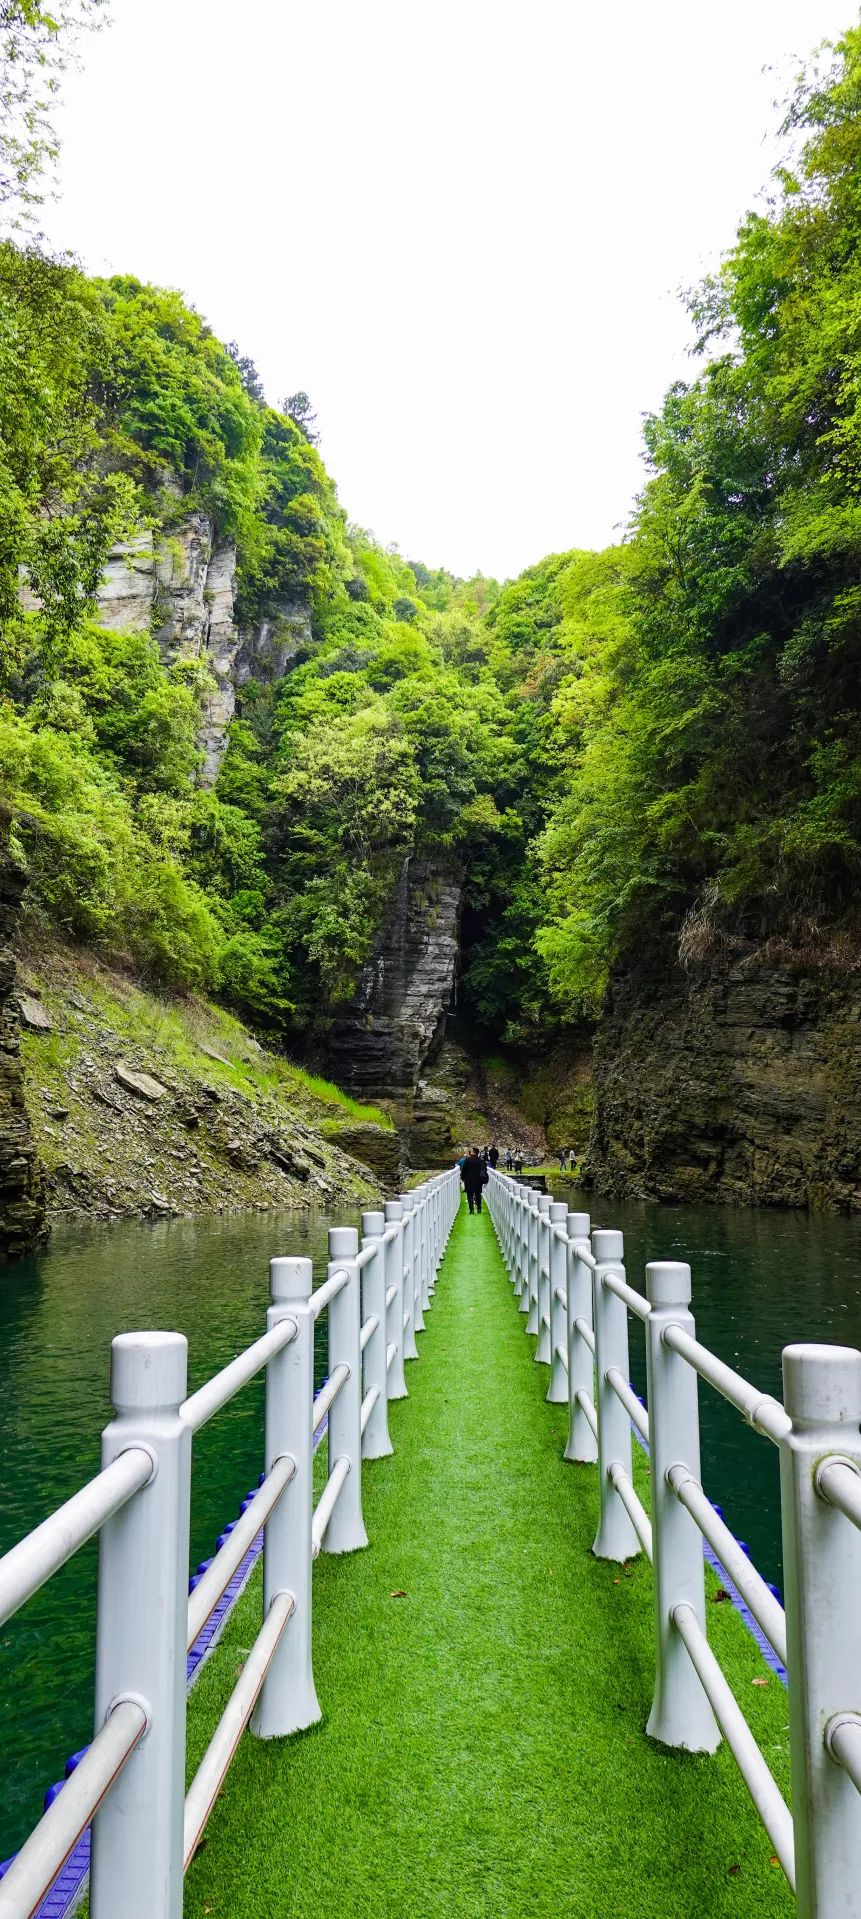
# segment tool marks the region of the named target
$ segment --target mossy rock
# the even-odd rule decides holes
[[[399,1187],[401,1170],[401,1146],[397,1132],[374,1124],[332,1119],[324,1121],[321,1130],[323,1137],[336,1144],[341,1150],[375,1173],[383,1184],[395,1190]]]

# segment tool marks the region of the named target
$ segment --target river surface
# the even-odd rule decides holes
[[[0,1269],[0,1437],[4,1461],[0,1500],[0,1551],[5,1550],[99,1468],[99,1433],[109,1417],[109,1343],[116,1332],[142,1326],[177,1328],[189,1338],[189,1382],[191,1391],[265,1328],[268,1257],[277,1252],[310,1253],[319,1279],[326,1261],[326,1218],[267,1214],[197,1222],[56,1231],[47,1251],[30,1261]],[[780,1351],[792,1339],[822,1339],[861,1346],[861,1221],[794,1213],[595,1202],[560,1179],[555,1196],[624,1231],[628,1278],[642,1290],[646,1258],[687,1258],[693,1269],[693,1305],[699,1338],[764,1390],[781,1396]],[[44,1787],[62,1775],[65,1758],[91,1735],[95,1544],[76,1556],[0,1634],[0,1746],[4,1761],[4,1788],[0,1802],[0,1860],[19,1844],[39,1815]],[[713,1392],[700,1387],[703,1482],[768,1579],[781,1581],[776,1452]],[[263,1381],[256,1381],[207,1426],[194,1442],[192,1565],[211,1554],[217,1535],[257,1480],[261,1465]],[[646,1390],[642,1328],[631,1320],[631,1377],[639,1391]],[[318,1380],[325,1371],[323,1350],[318,1353]]]

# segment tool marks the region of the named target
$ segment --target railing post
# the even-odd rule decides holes
[[[549,1320],[550,1316],[550,1281],[549,1274],[550,1252],[549,1216],[552,1202],[548,1194],[538,1194],[537,1277],[537,1347],[534,1356],[536,1363],[549,1364],[551,1357]]]
[[[112,1341],[111,1393],[115,1416],[102,1437],[102,1466],[107,1466],[130,1446],[144,1446],[153,1454],[153,1478],[101,1531],[99,1552],[95,1703],[95,1729],[100,1730],[113,1706],[126,1696],[138,1700],[147,1711],[148,1729],[94,1818],[90,1910],[99,1919],[181,1919],[183,1899],[183,1835],[185,1780],[186,1639],[188,1592],[191,1434],[179,1411],[187,1390],[187,1342],[183,1336],[166,1331],[122,1334]]]
[[[405,1361],[417,1360],[419,1356],[416,1337],[414,1289],[414,1218],[410,1196],[401,1194],[398,1198],[403,1222],[402,1232],[403,1294],[404,1317],[403,1354]]]
[[[629,1375],[627,1307],[602,1284],[605,1270],[623,1272],[623,1234],[613,1230],[596,1230],[592,1237],[596,1267],[594,1275],[594,1326],[596,1345],[596,1404],[599,1432],[598,1445],[600,1504],[600,1521],[592,1551],[597,1557],[620,1561],[635,1557],[641,1549],[636,1532],[610,1476],[610,1469],[618,1462],[630,1477],[632,1468],[630,1420],[606,1379],[606,1372],[616,1366],[627,1382]]]
[[[700,1681],[673,1621],[674,1608],[683,1604],[693,1609],[700,1628],[705,1632],[704,1560],[702,1536],[692,1516],[680,1505],[667,1476],[674,1465],[683,1464],[698,1481],[701,1477],[697,1375],[687,1362],[663,1342],[666,1328],[674,1323],[694,1337],[694,1320],[690,1311],[691,1267],[681,1262],[651,1262],[646,1266],[646,1289],[651,1309],[646,1335],[656,1647],[656,1680],[647,1733],[665,1745],[712,1753],[720,1744],[720,1733]]]
[[[551,1376],[546,1398],[549,1403],[564,1404],[568,1399],[568,1381],[566,1365],[559,1356],[560,1348],[567,1360],[567,1320],[566,1305],[557,1298],[557,1288],[565,1293],[567,1277],[566,1242],[558,1238],[553,1230],[554,1226],[564,1226],[567,1216],[566,1204],[554,1201],[549,1208],[550,1235],[549,1244],[549,1282],[550,1354]]]
[[[570,1462],[594,1463],[598,1456],[597,1441],[577,1397],[579,1391],[585,1392],[591,1400],[594,1395],[594,1357],[587,1343],[576,1329],[578,1319],[593,1331],[593,1292],[591,1270],[569,1244],[567,1262],[567,1330],[568,1344],[569,1434],[563,1457]],[[591,1228],[590,1215],[583,1213],[568,1213],[566,1222],[568,1239],[588,1242]]]
[[[360,1274],[355,1262],[358,1249],[357,1229],[344,1227],[329,1230],[329,1277],[345,1268],[350,1280],[328,1305],[328,1349],[329,1377],[341,1363],[349,1366],[349,1376],[331,1407],[328,1422],[328,1457],[330,1470],[337,1459],[347,1457],[350,1468],[326,1530],[322,1549],[332,1554],[358,1550],[368,1544],[362,1513],[361,1488],[361,1408],[362,1392]]]
[[[828,1737],[839,1721],[859,1713],[858,1610],[861,1591],[861,1532],[818,1491],[818,1474],[827,1455],[838,1454],[858,1472],[861,1468],[861,1353],[848,1347],[792,1344],[783,1353],[784,1403],[793,1428],[780,1445],[784,1576],[788,1651],[791,1772],[799,1919],[839,1919],[856,1911],[861,1883],[861,1798],[849,1775],[831,1754]]]
[[[421,1278],[421,1255],[419,1238],[420,1220],[417,1197],[411,1192],[398,1194],[404,1209],[405,1227],[405,1242],[409,1247],[408,1257],[410,1268],[406,1297],[411,1314],[411,1323],[415,1344],[415,1335],[426,1330],[424,1317]],[[406,1357],[419,1357],[417,1345],[414,1355],[407,1350]]]
[[[379,1322],[364,1351],[364,1390],[378,1387],[378,1396],[362,1438],[362,1450],[365,1458],[378,1458],[390,1455],[393,1451],[388,1425],[388,1389],[385,1249],[383,1243],[385,1220],[383,1212],[368,1212],[362,1214],[362,1250],[374,1246],[374,1256],[362,1270],[362,1319],[375,1315]]]
[[[295,1609],[269,1666],[251,1724],[252,1733],[261,1738],[281,1737],[317,1723],[322,1716],[315,1688],[312,1661],[312,1561],[314,1336],[316,1322],[309,1303],[312,1289],[312,1261],[302,1257],[282,1257],[270,1261],[271,1303],[266,1320],[269,1331],[286,1319],[295,1321],[298,1336],[268,1363],[266,1372],[265,1471],[270,1472],[280,1457],[291,1457],[295,1463],[295,1474],[267,1520],[264,1533],[263,1608],[265,1618],[278,1593],[292,1593]]]
[[[529,1238],[528,1240],[529,1215],[523,1188],[518,1183],[515,1196],[516,1219],[515,1288],[519,1311],[523,1313],[528,1311]]]
[[[428,1236],[428,1184],[421,1184],[412,1190],[410,1198],[414,1211],[414,1237],[415,1281],[422,1311],[422,1329],[424,1329],[424,1315],[430,1308],[432,1293]]]
[[[389,1400],[402,1399],[408,1396],[404,1370],[404,1273],[402,1207],[398,1200],[385,1201],[385,1215],[386,1229],[395,1228],[392,1239],[387,1243],[385,1276],[387,1295],[394,1286],[395,1293],[387,1312],[387,1345],[394,1344],[395,1352],[391,1366],[388,1370]]]
[[[539,1329],[538,1306],[539,1217],[538,1193],[529,1188],[528,1197],[528,1252],[526,1309],[528,1316],[525,1331],[531,1335],[537,1334]]]

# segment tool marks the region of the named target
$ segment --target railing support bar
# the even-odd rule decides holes
[[[128,1446],[140,1443],[150,1448],[158,1464],[154,1477],[128,1505],[105,1523],[100,1536],[97,1617],[95,1724],[98,1732],[118,1698],[135,1698],[147,1714],[149,1726],[96,1815],[93,1827],[90,1910],[97,1919],[182,1919],[182,1825],[185,1782],[186,1633],[190,1502],[191,1432],[180,1413],[187,1389],[187,1341],[177,1333],[142,1332],[119,1335],[112,1343],[111,1394],[116,1416],[103,1435],[102,1462],[105,1467]]]

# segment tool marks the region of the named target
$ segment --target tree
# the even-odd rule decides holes
[[[303,391],[299,391],[285,398],[281,409],[294,423],[307,440],[312,444],[318,444],[319,434],[315,431],[316,419],[309,396]]]
[[[265,404],[265,394],[262,381],[254,361],[248,356],[242,354],[237,341],[227,341],[225,349],[239,371],[244,389],[250,398],[260,404]]]
[[[0,0],[0,218],[7,227],[19,227],[31,221],[45,194],[40,181],[46,169],[55,160],[59,144],[51,121],[62,74],[74,57],[76,40],[82,29],[93,27],[104,0],[58,0],[48,8],[41,0]]]

